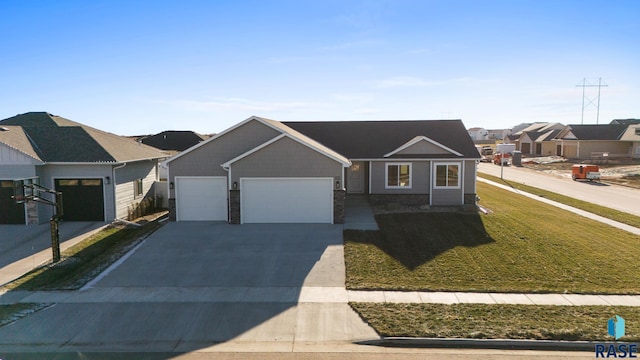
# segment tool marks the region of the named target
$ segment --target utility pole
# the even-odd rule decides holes
[[[582,84],[575,85],[578,87],[582,87],[583,91],[582,92],[582,109],[581,124],[584,124],[584,109],[590,105],[596,106],[597,113],[596,124],[600,123],[599,122],[599,111],[600,103],[601,87],[608,87],[608,85],[604,85],[601,78],[598,78],[598,84],[593,84],[586,79],[588,78],[583,78]],[[586,87],[597,87],[598,89],[597,96],[592,98],[586,96]],[[585,104],[585,100],[588,102]]]

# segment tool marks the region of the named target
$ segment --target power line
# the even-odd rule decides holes
[[[596,124],[600,123],[599,122],[599,118],[600,96],[602,87],[608,87],[608,85],[603,84],[601,78],[598,78],[598,84],[593,84],[586,79],[588,78],[583,78],[583,83],[575,86],[578,87],[583,87],[582,106],[582,111],[581,124],[585,123],[584,122],[584,109],[590,105],[596,106],[597,114]],[[586,87],[598,87],[597,97],[592,98],[587,97],[586,92]],[[585,105],[585,100],[588,102]],[[598,103],[594,103],[595,100]]]

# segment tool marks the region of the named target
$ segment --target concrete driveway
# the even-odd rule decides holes
[[[300,347],[323,348],[332,344],[349,345],[353,340],[377,338],[376,334],[348,307],[344,285],[344,265],[342,245],[342,225],[235,225],[207,222],[172,222],[163,227],[146,240],[134,253],[84,291],[27,294],[20,302],[48,302],[56,305],[0,328],[0,347],[17,351],[102,351],[106,350],[187,352],[192,351],[247,351],[251,349],[273,351],[300,351]]]
[[[50,225],[47,223],[39,225],[0,225],[0,286],[17,278],[36,267],[52,259]],[[61,252],[105,226],[104,222],[61,222],[59,228],[61,247]]]

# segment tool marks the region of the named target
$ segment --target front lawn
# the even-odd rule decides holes
[[[490,175],[482,173],[478,173],[478,176],[498,183],[504,185],[536,195],[567,205],[589,212],[632,226],[640,228],[640,217],[624,212],[607,207],[591,203],[553,192],[515,182],[516,181],[509,181]]]
[[[146,223],[139,227],[135,227],[120,225],[109,225],[104,229],[63,252],[61,261],[55,264],[49,264],[35,269],[14,281],[4,286],[5,289],[12,290],[44,291],[53,290],[75,290],[80,288],[122,256],[141,240],[162,226],[157,220]]]
[[[432,213],[394,214],[376,216],[381,231],[344,231],[347,287],[353,289],[502,292],[640,294],[640,237],[484,183],[477,183],[482,206],[493,210],[492,214]]]
[[[626,334],[620,341],[635,342],[640,341],[640,307],[572,306],[548,306],[497,304],[392,304],[352,303],[350,304],[381,336],[394,337],[467,338],[496,339],[522,339],[584,341],[614,341],[607,333],[607,320],[615,315],[623,316],[626,326]]]

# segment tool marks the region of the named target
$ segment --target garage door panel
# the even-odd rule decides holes
[[[182,178],[177,177],[176,180],[176,194],[177,216],[177,221],[222,221],[227,220],[227,195],[226,178],[222,177],[204,177]]]
[[[62,218],[66,221],[104,221],[104,191],[102,179],[88,178],[79,178],[77,179],[55,179],[55,189],[62,193],[63,214]]]
[[[17,204],[15,199],[12,198],[13,194],[13,180],[0,180],[0,224],[25,224],[25,215],[24,204]]]
[[[333,217],[333,197],[332,186],[333,180],[325,178],[319,179],[281,178],[283,179],[241,179],[241,218],[243,223],[332,223]]]

